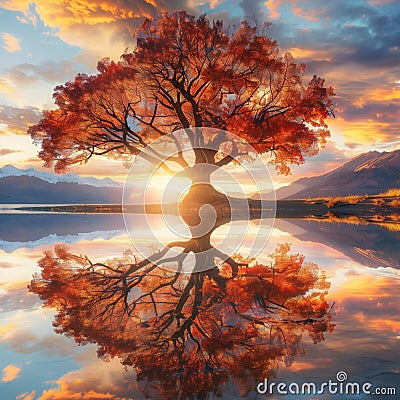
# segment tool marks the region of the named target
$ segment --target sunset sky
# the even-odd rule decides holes
[[[26,132],[27,128],[38,121],[42,108],[53,108],[52,95],[54,86],[73,78],[77,72],[95,73],[97,61],[104,57],[118,58],[125,48],[134,46],[133,33],[145,17],[158,17],[163,10],[185,9],[196,15],[206,12],[210,19],[221,18],[228,24],[235,24],[243,17],[256,15],[259,22],[271,21],[270,36],[277,40],[282,52],[290,51],[297,61],[308,64],[307,78],[315,74],[325,77],[328,86],[333,86],[336,93],[336,119],[328,119],[332,136],[325,149],[317,156],[307,160],[303,166],[293,168],[293,175],[288,177],[274,176],[274,182],[278,186],[303,176],[319,174],[340,165],[346,160],[360,153],[373,150],[386,151],[400,148],[400,9],[398,0],[339,0],[322,2],[317,0],[220,1],[184,0],[95,0],[81,1],[39,0],[32,2],[21,0],[0,0],[0,139],[0,167],[10,163],[21,168],[31,166],[41,168],[42,161],[35,157],[39,148],[34,146]],[[86,165],[74,167],[71,172],[99,177],[108,176],[123,181],[127,171],[121,164],[103,157],[91,161]]]

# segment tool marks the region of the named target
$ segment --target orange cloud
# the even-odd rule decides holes
[[[344,144],[350,147],[373,145],[379,143],[390,142],[398,139],[398,133],[394,132],[392,124],[388,122],[382,122],[370,119],[366,121],[358,120],[360,121],[347,121],[342,118],[337,118],[337,119],[329,121],[331,132],[337,132],[344,136]]]
[[[3,48],[8,52],[14,52],[18,51],[22,49],[20,45],[20,39],[18,39],[15,35],[8,33],[3,33],[2,35],[2,39],[4,43]]]
[[[294,58],[299,59],[303,58],[307,59],[311,59],[315,61],[331,61],[332,57],[330,53],[324,51],[302,48],[293,47],[288,50],[291,54],[292,54]]]
[[[291,364],[290,369],[293,373],[294,372],[309,370],[313,370],[315,368],[315,364],[311,362],[299,361],[295,361]]]
[[[5,383],[8,382],[15,380],[18,376],[21,370],[21,368],[14,366],[16,365],[10,364],[4,368],[3,369],[3,376],[1,381]]]
[[[29,393],[22,393],[22,394],[17,396],[16,399],[17,400],[34,400],[35,396],[36,396],[36,392],[34,389],[32,392],[28,394]]]
[[[5,325],[1,325],[0,328],[0,341],[7,338],[10,332],[12,332],[16,327],[16,325],[14,324],[9,324]]]
[[[309,21],[317,21],[319,20],[319,16],[318,18],[317,14],[322,12],[321,10],[311,9],[305,10],[302,8],[297,6],[293,6],[292,10],[294,15],[298,17],[304,18],[308,20]]]
[[[28,127],[35,123],[37,123],[41,115],[39,110],[35,107],[19,108],[11,107],[3,105],[0,105],[0,123],[4,127],[0,126],[0,132],[4,133],[6,127],[14,133],[26,135]],[[1,143],[4,145],[4,142]]]
[[[99,399],[126,400],[134,398],[142,398],[137,386],[135,374],[131,369],[127,371],[118,359],[111,359],[108,363],[98,359],[93,349],[88,349],[74,359],[81,365],[80,369],[69,372],[62,376],[57,381],[48,382],[52,387],[47,390],[44,390],[42,394],[38,396],[38,400],[86,400]]]
[[[301,7],[305,4],[300,0],[292,0],[288,1],[278,0],[267,0],[264,4],[269,10],[270,17],[275,19],[279,18],[280,14],[279,9],[282,4],[291,3],[291,10],[294,16],[298,17],[303,18],[309,21],[315,21],[319,20],[318,14],[322,13],[326,10],[320,9],[312,9]]]
[[[400,88],[396,87],[391,88],[379,89],[375,89],[367,91],[356,99],[353,104],[358,107],[362,107],[366,102],[375,101],[385,101],[400,100]]]
[[[121,0],[117,2],[110,0],[103,0],[99,1],[93,0],[84,1],[80,0],[72,0],[67,2],[60,0],[37,0],[35,4],[37,13],[46,25],[57,30],[55,34],[67,43],[78,46],[88,51],[95,60],[107,56],[118,59],[125,47],[134,46],[133,33],[145,17],[156,17],[162,11],[180,9],[191,9],[185,0],[176,0],[169,3],[159,0],[137,0],[133,2],[128,0]],[[29,0],[6,0],[2,2],[2,7],[9,10],[22,12],[25,16],[29,16]],[[95,62],[92,57],[91,63]]]
[[[114,395],[110,393],[100,393],[93,390],[88,391],[84,393],[79,391],[76,392],[71,390],[65,382],[59,381],[59,387],[47,390],[39,398],[39,400],[75,400],[110,399],[116,400]],[[122,398],[118,398],[119,400],[123,400]]]
[[[393,100],[400,99],[400,88],[394,87],[390,89],[378,89],[372,90],[369,94],[371,100],[376,100],[380,101],[385,100],[385,101],[389,100]]]
[[[396,333],[400,331],[400,321],[399,321],[388,319],[378,318],[380,319],[373,319],[368,321],[368,326],[372,329],[382,331],[389,331],[396,332]]]
[[[394,295],[393,291],[397,289],[393,286],[394,282],[394,278],[384,276],[380,276],[374,273],[362,273],[364,274],[349,275],[345,275],[345,279],[341,281],[339,285],[333,285],[329,295],[337,300],[344,300],[348,298],[357,298],[368,299],[372,302],[371,306],[379,307],[379,302],[383,299],[391,299]],[[364,315],[359,314],[357,318],[361,321]]]
[[[275,18],[273,19],[279,18],[280,14],[279,12],[279,8],[282,2],[281,0],[268,0],[264,3],[267,8],[268,8],[269,12],[271,18]]]
[[[8,81],[9,80],[3,79],[5,78],[0,78],[0,92],[7,93],[11,93],[13,90],[13,88]]]

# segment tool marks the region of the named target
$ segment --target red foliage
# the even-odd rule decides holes
[[[274,375],[280,363],[290,365],[296,355],[303,353],[302,336],[305,331],[316,343],[324,339],[324,332],[332,330],[328,305],[324,298],[329,286],[316,264],[305,263],[303,255],[289,254],[289,245],[280,245],[272,256],[272,265],[240,266],[237,276],[232,277],[231,268],[225,265],[220,271],[216,269],[190,275],[181,275],[157,269],[149,270],[149,264],[134,264],[128,259],[113,260],[104,264],[93,264],[85,257],[72,255],[63,246],[57,246],[55,256],[48,251],[40,262],[42,273],[34,277],[29,288],[45,301],[45,306],[54,307],[57,311],[54,323],[55,331],[73,337],[78,344],[97,343],[99,357],[105,360],[117,356],[123,364],[137,368],[139,385],[143,382],[143,390],[149,398],[206,398],[211,391],[218,393],[227,381],[232,381],[241,388],[244,394],[256,387],[256,383]],[[156,385],[148,385],[152,381],[160,382]]]
[[[264,28],[243,21],[236,29],[225,29],[221,20],[212,23],[204,16],[196,18],[183,11],[170,15],[165,13],[160,20],[146,20],[137,31],[137,47],[133,52],[123,54],[118,64],[106,59],[99,62],[97,75],[78,74],[74,81],[55,87],[54,98],[58,108],[54,111],[44,111],[43,119],[28,130],[34,140],[43,144],[40,156],[48,167],[54,163],[57,171],[62,172],[72,163],[85,162],[94,154],[108,154],[117,157],[135,155],[155,138],[180,128],[199,127],[212,127],[227,130],[249,141],[260,153],[271,152],[275,166],[282,173],[289,173],[288,164],[304,162],[304,156],[315,155],[330,133],[324,119],[333,111],[333,89],[324,87],[324,79],[315,76],[308,85],[302,83],[305,64],[296,64],[290,54],[280,56],[277,44],[267,36]]]

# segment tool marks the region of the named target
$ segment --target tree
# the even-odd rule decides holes
[[[290,254],[290,245],[282,244],[271,255],[271,265],[257,264],[256,260],[246,260],[236,257],[238,268],[235,274],[231,265],[225,263],[221,269],[215,267],[204,272],[187,275],[156,268],[150,260],[137,260],[127,253],[122,258],[94,264],[87,257],[72,255],[65,246],[57,245],[54,253],[48,251],[40,262],[42,270],[31,282],[29,290],[39,295],[46,307],[54,307],[57,311],[54,323],[55,331],[73,338],[79,344],[94,343],[98,345],[98,356],[106,361],[111,357],[118,357],[124,365],[135,367],[138,374],[138,384],[149,398],[208,398],[209,392],[220,393],[228,381],[232,381],[241,389],[244,396],[265,378],[273,377],[280,362],[290,366],[296,356],[304,352],[302,337],[305,332],[317,343],[324,339],[324,333],[333,329],[329,306],[324,298],[329,287],[324,275],[315,264],[305,261],[301,254]]]
[[[44,111],[42,120],[28,130],[34,141],[41,144],[43,150],[39,154],[47,166],[54,165],[56,172],[64,172],[70,164],[86,162],[94,155],[108,155],[120,158],[135,156],[155,139],[181,128],[211,127],[229,131],[243,138],[260,153],[270,153],[274,155],[272,162],[281,173],[289,173],[289,164],[304,162],[304,156],[315,155],[330,133],[324,119],[333,114],[333,89],[324,87],[324,79],[316,76],[305,86],[302,81],[305,65],[296,63],[290,54],[280,55],[277,43],[266,36],[266,28],[243,20],[239,26],[225,29],[221,20],[211,22],[204,16],[196,18],[183,11],[172,14],[165,13],[160,20],[146,19],[136,33],[137,45],[133,52],[123,54],[119,63],[104,59],[98,62],[98,75],[78,74],[75,79],[55,88],[54,97],[57,109]],[[195,162],[212,164],[221,167],[229,163],[241,153],[237,149],[224,143],[224,137],[218,137],[220,148],[226,151],[223,158],[216,157],[216,151],[200,152],[203,139],[196,131],[190,138],[196,155]],[[186,167],[187,162],[180,151],[168,161]]]

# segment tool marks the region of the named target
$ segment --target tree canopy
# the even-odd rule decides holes
[[[330,307],[325,299],[329,286],[324,274],[315,263],[307,262],[302,254],[290,254],[290,246],[282,243],[271,255],[271,263],[267,265],[236,257],[237,272],[227,262],[220,269],[216,267],[203,272],[188,275],[156,268],[149,259],[139,261],[129,255],[103,263],[92,263],[87,257],[71,254],[64,245],[56,245],[55,252],[47,251],[40,263],[41,273],[34,276],[29,289],[40,296],[45,306],[55,308],[57,313],[53,324],[57,333],[65,334],[80,344],[95,343],[98,347],[98,356],[106,361],[111,357],[118,357],[124,365],[134,367],[138,375],[138,384],[148,398],[208,398],[209,392],[220,393],[227,382],[234,382],[244,396],[266,377],[273,377],[280,363],[290,365],[297,355],[304,353],[303,334],[308,335],[316,344],[324,339],[324,333],[332,330]]]
[[[55,88],[54,97],[57,109],[43,111],[43,118],[28,130],[35,142],[40,143],[42,148],[39,155],[48,167],[54,165],[56,172],[63,172],[71,164],[85,162],[94,155],[105,155],[121,158],[135,156],[155,139],[181,128],[211,127],[230,131],[248,142],[260,153],[270,152],[273,156],[271,161],[281,173],[289,173],[289,164],[304,162],[304,156],[315,155],[330,133],[325,120],[333,111],[333,88],[324,86],[324,79],[314,76],[308,84],[303,83],[304,64],[297,63],[289,53],[281,55],[276,42],[267,36],[265,27],[243,21],[236,27],[224,27],[222,20],[211,21],[204,16],[197,18],[182,11],[171,14],[166,13],[158,20],[146,19],[136,33],[137,45],[133,51],[124,53],[118,63],[105,58],[98,63],[96,75],[77,74],[75,79]],[[216,163],[212,154],[198,162]],[[192,137],[193,149],[201,144],[201,138]],[[173,161],[183,164],[183,159],[179,154]]]

